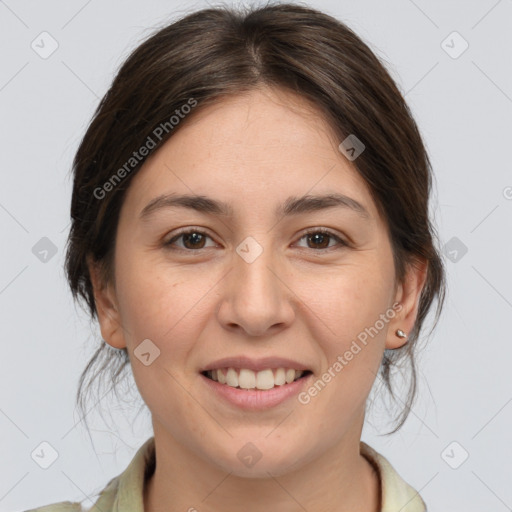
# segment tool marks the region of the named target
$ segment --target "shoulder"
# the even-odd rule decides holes
[[[23,512],[84,512],[85,510],[80,503],[74,502],[64,501],[66,502],[61,502],[47,505],[33,509],[27,510]]]
[[[403,512],[426,512],[426,505],[418,491],[406,482],[391,464],[388,459],[367,444],[361,441],[360,446],[360,453],[369,460],[378,472],[380,478],[381,488],[381,509],[386,512],[394,510],[399,510]]]
[[[119,480],[119,476],[110,480],[104,489],[98,494],[94,494],[97,498],[94,504],[86,506],[80,502],[75,502],[65,501],[53,503],[38,507],[33,509],[25,510],[22,512],[92,512],[98,510],[102,512],[111,512],[116,497]]]
[[[50,504],[22,512],[93,512],[97,510],[103,512],[110,512],[117,509],[117,503],[129,504],[129,507],[124,507],[122,512],[143,512],[143,496],[145,480],[154,470],[155,460],[155,452],[154,437],[151,437],[140,447],[123,473],[111,479],[99,493],[94,493],[97,498],[94,505],[86,506],[78,502],[67,501]]]
[[[91,512],[96,509],[102,512],[111,512],[119,480],[119,476],[112,478],[99,494],[92,493],[98,497],[98,501],[96,501],[94,505],[87,506],[79,502],[62,501],[23,511],[24,512]],[[98,507],[101,503],[101,508]]]

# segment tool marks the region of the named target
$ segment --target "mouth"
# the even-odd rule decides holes
[[[269,368],[259,371],[242,368],[225,367],[211,370],[207,370],[200,372],[205,377],[220,384],[236,389],[249,391],[252,390],[259,390],[264,391],[282,387],[305,378],[312,374],[312,370],[297,370],[290,368]]]

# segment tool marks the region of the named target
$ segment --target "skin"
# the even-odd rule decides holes
[[[190,115],[176,133],[148,159],[129,187],[120,215],[115,252],[115,283],[100,284],[96,267],[90,264],[102,337],[111,347],[128,349],[136,384],[153,417],[157,467],[144,492],[145,511],[184,511],[194,506],[198,511],[296,511],[377,512],[380,508],[380,480],[359,450],[366,400],[376,377],[385,348],[395,349],[407,342],[394,334],[398,328],[410,333],[416,319],[420,293],[426,278],[425,262],[410,267],[403,283],[396,282],[391,247],[385,220],[380,218],[364,181],[337,147],[339,143],[318,111],[304,99],[284,90],[261,88],[221,102]],[[308,364],[317,379],[347,351],[354,339],[397,302],[403,307],[306,406],[293,399],[264,412],[247,412],[222,402],[204,385],[199,368],[218,358],[242,354],[256,358],[272,355],[292,358]],[[275,219],[274,208],[290,196],[332,193],[342,193],[362,203],[371,216],[367,221],[349,209],[340,207]],[[204,195],[231,204],[233,217],[220,217],[183,208],[162,209],[144,221],[138,217],[145,205],[160,194],[169,192]],[[264,252],[250,265],[236,253],[237,246],[249,235],[258,241]],[[146,338],[160,349],[160,356],[145,367],[132,352]],[[245,467],[236,454],[249,441],[263,454],[254,467]],[[188,226],[207,234],[199,242],[182,237],[174,241],[174,250],[163,245]],[[349,245],[341,245],[335,238],[309,239],[303,235],[306,228],[328,229]]]

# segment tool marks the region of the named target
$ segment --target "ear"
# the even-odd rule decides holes
[[[87,256],[87,264],[93,288],[95,303],[102,337],[104,341],[113,347],[119,349],[126,347],[126,344],[114,288],[111,283],[105,283],[101,277],[100,266],[91,256]]]
[[[426,260],[416,258],[412,263],[408,263],[406,273],[404,277],[403,282],[399,283],[396,289],[394,303],[400,303],[401,309],[399,307],[393,308],[397,311],[395,317],[389,322],[389,326],[385,348],[390,349],[395,349],[404,345],[407,341],[409,333],[413,330],[416,320],[418,311],[421,292],[425,284],[428,270],[428,264]],[[404,331],[407,336],[406,338],[397,337],[396,332],[397,328]]]

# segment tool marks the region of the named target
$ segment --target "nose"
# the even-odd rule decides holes
[[[220,304],[217,310],[218,320],[225,329],[232,331],[241,331],[250,336],[262,336],[273,334],[291,325],[295,315],[293,304],[295,296],[287,282],[284,265],[280,265],[272,251],[265,250],[252,262],[247,261],[237,253],[233,253],[233,265],[221,285],[221,297]]]

